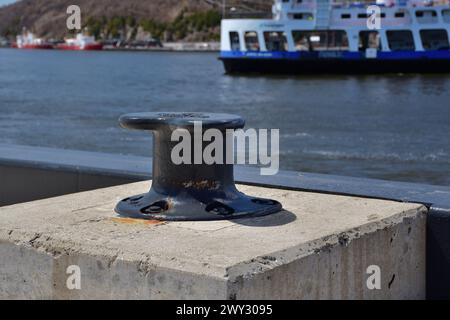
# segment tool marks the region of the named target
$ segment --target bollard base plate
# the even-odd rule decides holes
[[[211,199],[199,199],[187,193],[179,194],[174,197],[163,195],[151,190],[149,193],[138,195],[124,199],[117,204],[115,208],[116,213],[122,216],[139,219],[170,221],[194,221],[225,220],[269,215],[278,212],[282,210],[282,205],[277,201],[263,198],[251,197],[237,191],[233,196],[226,199],[215,198]]]

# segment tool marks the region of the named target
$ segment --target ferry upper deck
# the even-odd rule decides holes
[[[273,7],[273,19],[223,19],[222,24],[221,51],[288,51],[339,50],[358,51],[367,47],[376,48],[382,51],[397,51],[401,50],[420,51],[449,50],[449,44],[448,35],[450,31],[450,0],[429,2],[417,1],[377,2],[354,3],[346,2],[337,3],[327,0],[277,0]],[[367,7],[376,4],[380,9],[379,15],[380,21],[379,28],[369,29],[368,24],[370,17]]]

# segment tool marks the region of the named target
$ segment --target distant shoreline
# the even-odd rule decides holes
[[[181,52],[220,52],[220,42],[163,42],[161,47],[157,46],[132,46],[118,47],[105,45],[103,50],[113,50],[134,51],[158,51]]]
[[[169,43],[163,43],[162,47],[154,46],[138,47],[129,46],[121,47],[117,47],[110,45],[104,45],[102,51],[120,51],[143,52],[193,52],[191,53],[200,52],[211,52],[215,53],[220,52],[220,43],[216,42],[171,42]],[[0,45],[0,48],[14,48],[10,45]],[[57,48],[52,50],[58,50]]]

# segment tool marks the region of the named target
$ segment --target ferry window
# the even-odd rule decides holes
[[[366,13],[361,13],[357,15],[358,18],[365,19],[369,18],[369,15]],[[387,15],[383,12],[384,13],[380,13],[380,18],[385,18],[386,16]]]
[[[331,30],[327,31],[293,31],[292,33],[294,40],[295,47],[297,51],[301,51],[340,50],[348,50],[349,46],[348,42],[348,38],[346,32],[341,30]]]
[[[416,17],[425,17],[427,16],[436,17],[437,15],[436,11],[432,10],[419,10],[421,11],[416,11]]]
[[[423,48],[426,50],[450,50],[447,31],[443,29],[431,29],[429,30],[421,30],[420,35],[422,42]]]
[[[405,13],[403,12],[396,12],[395,14],[395,18],[401,18],[405,17]]]
[[[259,51],[260,49],[257,32],[253,31],[248,31],[250,32],[246,32],[244,37],[245,39],[245,45],[247,50],[250,51]]]
[[[268,51],[287,51],[288,49],[286,34],[283,32],[264,32],[264,36],[266,47]]]
[[[413,36],[412,32],[408,30],[392,30],[386,32],[387,37],[390,50],[394,51],[411,50],[415,50],[415,48]]]
[[[296,14],[292,14],[292,18],[298,20],[313,20],[313,15],[310,13],[294,13]]]
[[[450,23],[450,10],[443,10],[442,13],[442,15],[444,22]]]
[[[361,51],[365,51],[366,49],[373,48],[380,50],[381,50],[381,43],[379,33],[376,31],[361,31],[359,34],[359,50]]]
[[[234,51],[239,51],[240,49],[240,41],[238,32],[231,32],[229,33],[230,37],[231,50]]]
[[[438,21],[437,18],[437,12],[434,10],[418,10],[420,11],[416,11],[416,13],[417,21],[420,23],[434,23]]]
[[[351,14],[341,14],[341,19],[350,19],[351,18]]]

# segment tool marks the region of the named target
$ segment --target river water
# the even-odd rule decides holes
[[[247,128],[280,128],[280,165],[282,169],[435,184],[450,185],[450,75],[318,76],[283,77],[251,76],[227,76],[215,53],[111,52],[82,52],[0,49],[0,143],[4,143],[151,156],[151,138],[149,134],[121,129],[116,121],[122,113],[145,111],[199,111],[237,113],[247,118]]]

